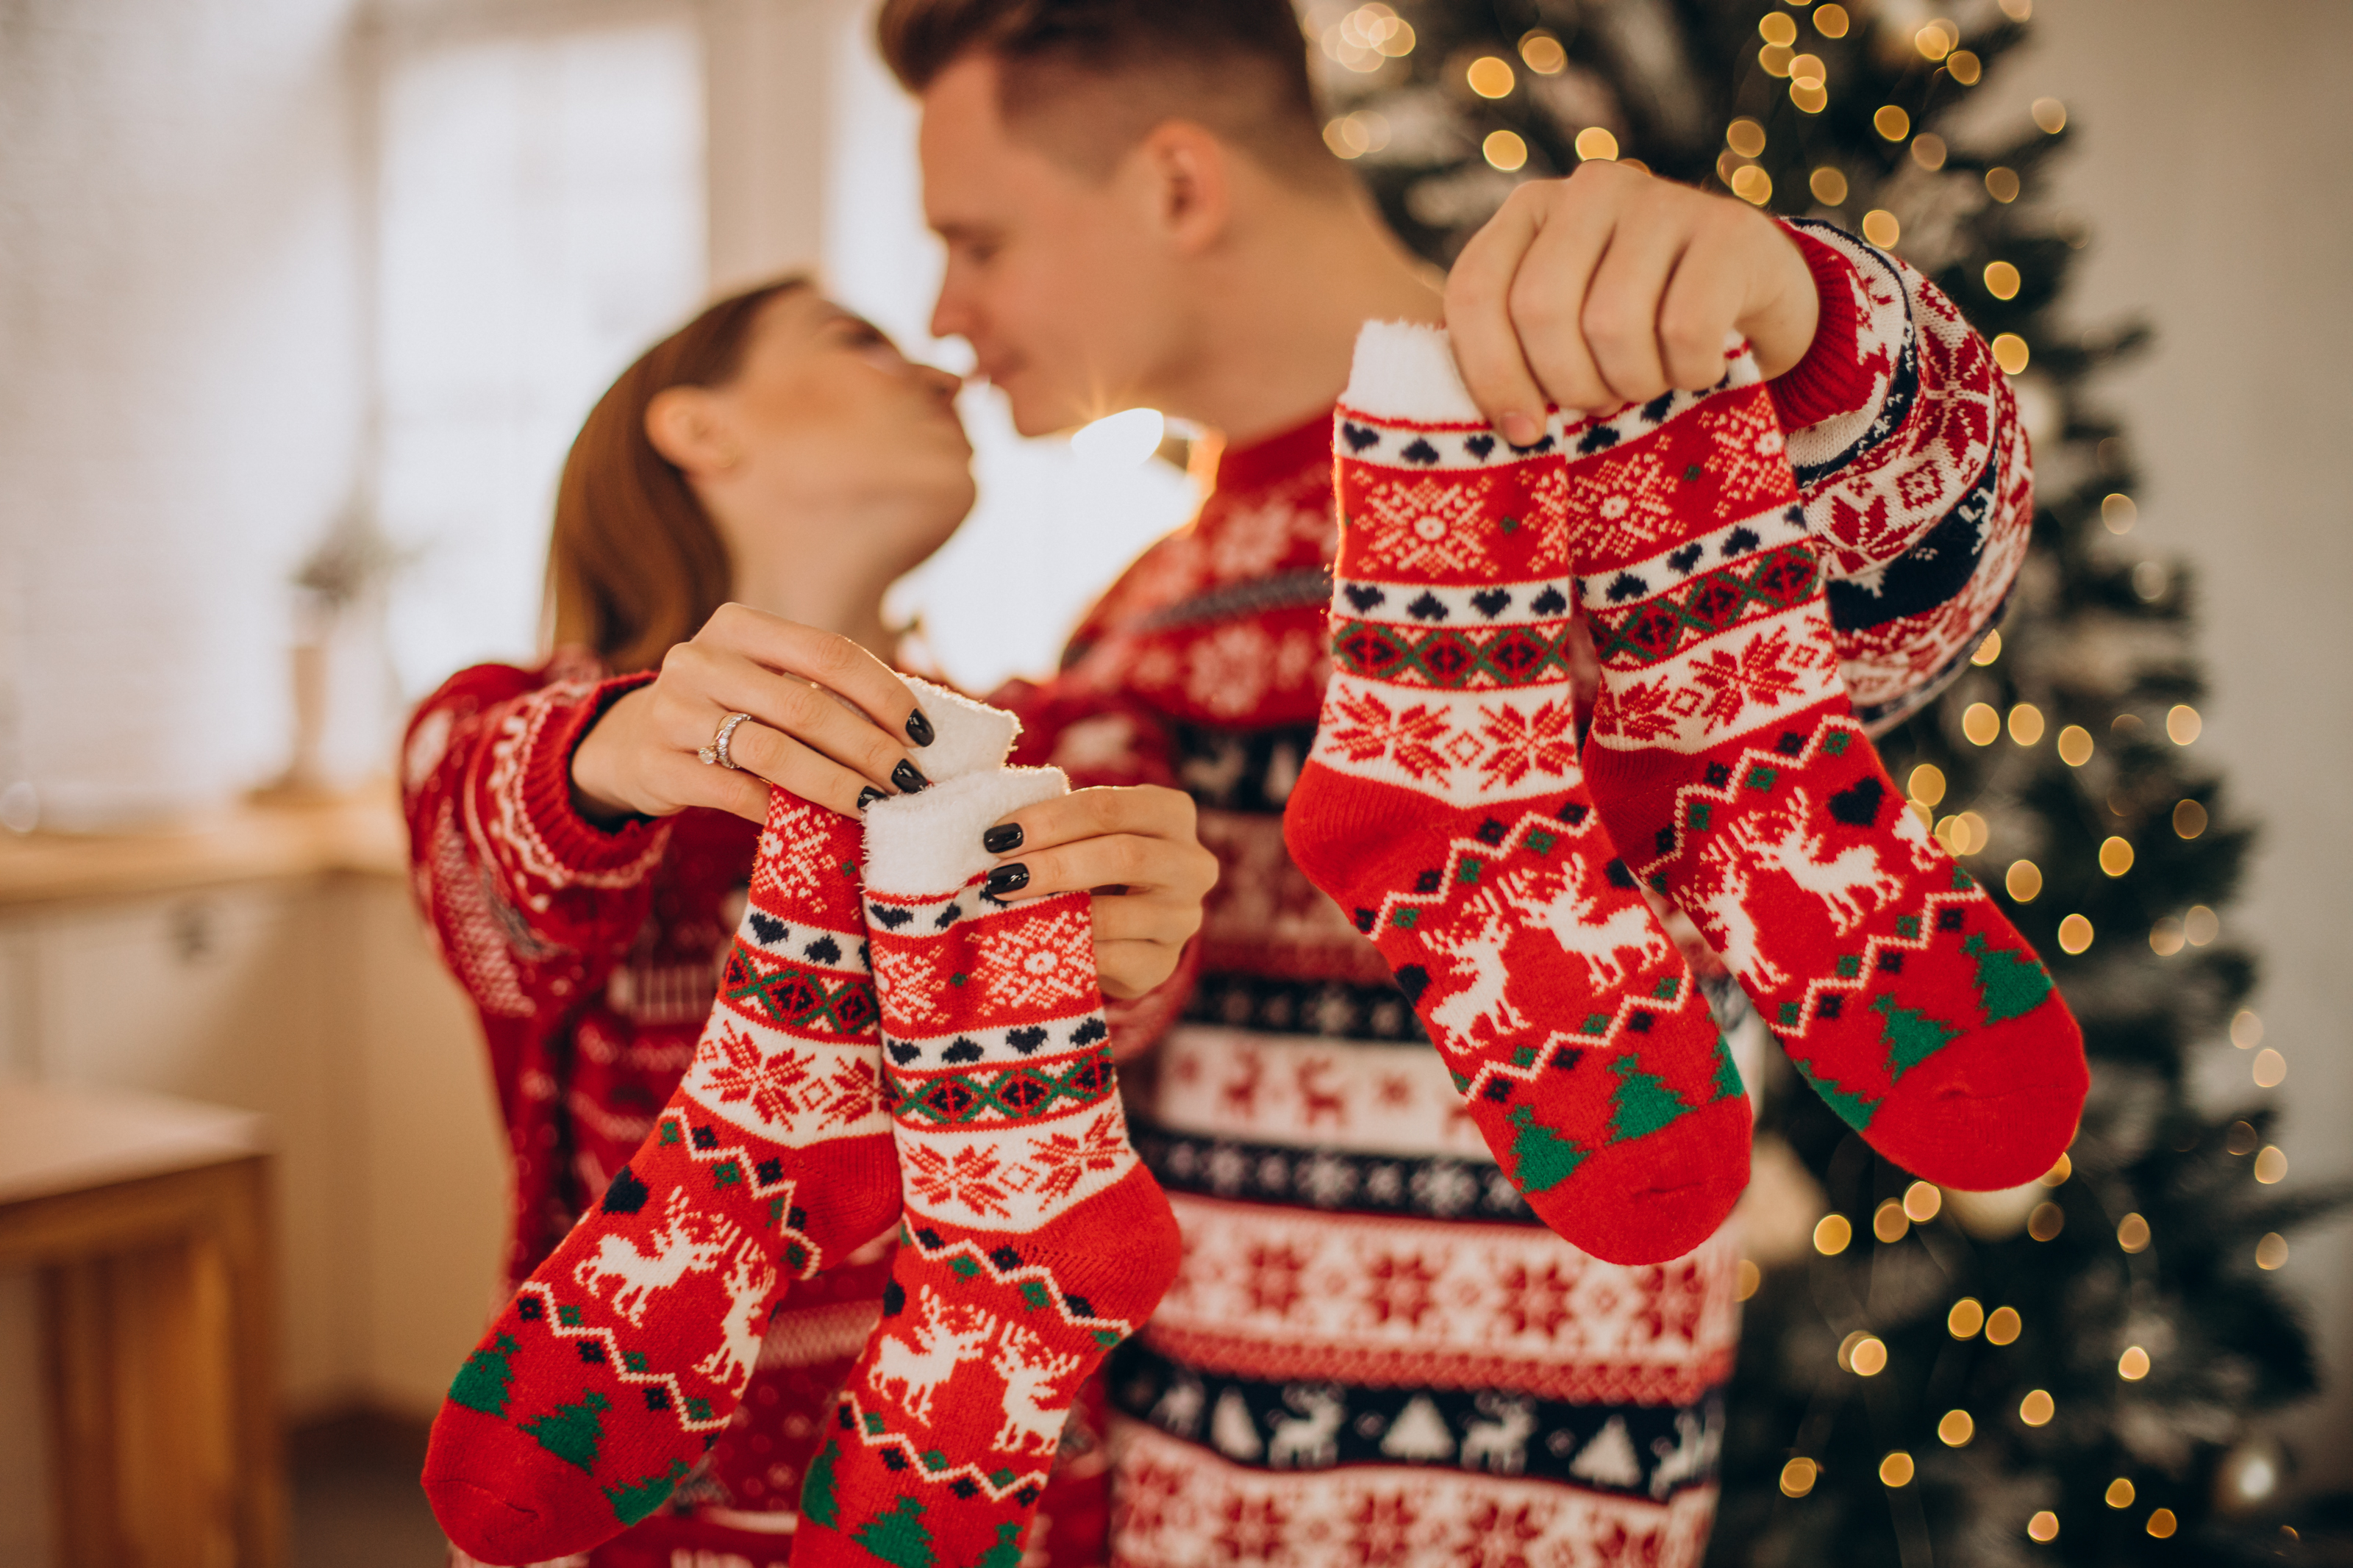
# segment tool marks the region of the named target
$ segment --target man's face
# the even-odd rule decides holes
[[[931,326],[934,336],[963,336],[976,351],[977,370],[1008,395],[1016,426],[1025,435],[1039,435],[1153,401],[1153,385],[1176,341],[1174,254],[1163,241],[1149,174],[1132,158],[1100,182],[1064,164],[1007,128],[997,109],[996,66],[986,58],[968,58],[944,71],[923,96],[920,147],[927,221],[947,244],[947,265]]]

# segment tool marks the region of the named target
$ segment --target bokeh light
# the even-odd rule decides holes
[[[1476,58],[1466,69],[1466,80],[1472,92],[1490,100],[1501,99],[1510,94],[1515,85],[1516,76],[1509,63],[1499,57],[1490,55]]]

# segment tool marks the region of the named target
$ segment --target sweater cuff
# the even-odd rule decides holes
[[[1794,226],[1784,225],[1784,231],[1798,247],[1814,278],[1820,300],[1818,324],[1812,342],[1799,363],[1767,384],[1784,429],[1795,431],[1865,407],[1874,389],[1875,378],[1858,358],[1860,308],[1857,298],[1860,279],[1851,262],[1833,248]]]
[[[552,717],[534,742],[521,780],[522,803],[527,817],[549,850],[568,870],[596,873],[616,870],[645,858],[665,833],[667,823],[635,814],[608,829],[585,817],[575,806],[571,774],[573,755],[590,730],[617,699],[654,680],[657,672],[646,671],[604,680]]]

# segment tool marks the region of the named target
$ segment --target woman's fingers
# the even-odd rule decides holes
[[[741,772],[733,774],[714,764],[704,771],[741,779],[764,780],[805,800],[847,816],[861,815],[861,802],[887,793],[860,773],[844,767],[830,758],[756,721],[739,724],[730,742],[730,756]],[[755,820],[765,820],[767,789],[759,785],[760,807]],[[689,766],[702,767],[698,759],[685,758]]]
[[[1181,943],[1166,944],[1135,941],[1106,942],[1098,929],[1095,940],[1095,953],[1100,986],[1106,996],[1122,1001],[1143,995],[1166,983],[1176,968],[1181,953]]]
[[[1167,981],[1186,943],[1201,927],[1203,898],[1218,879],[1218,861],[1198,840],[1194,803],[1182,792],[1153,786],[1083,790],[1018,811],[987,830],[983,846],[1000,858],[988,879],[987,892],[1004,902],[1016,902],[1076,889],[1095,890],[1092,909],[1098,972],[1103,993],[1117,999],[1141,995]]]
[[[691,644],[673,654],[684,690],[693,690],[713,735],[730,712],[747,712],[757,724],[864,776],[866,782],[892,793],[911,793],[927,784],[905,741],[879,728],[862,713],[805,680],[776,673],[738,654]],[[740,764],[746,761],[742,743],[746,724],[730,741],[730,757]],[[677,738],[699,747],[712,737],[694,738],[691,726],[700,721],[681,718],[688,730]]]
[[[769,669],[797,677],[839,694],[865,713],[881,731],[898,738],[901,744],[928,745],[933,731],[910,689],[881,660],[849,637],[804,626],[733,603],[715,612],[693,643],[733,653]]]
[[[1137,942],[1179,947],[1196,933],[1200,924],[1198,901],[1165,894],[1112,893],[1096,892],[1092,898],[1093,923],[1097,942]]]
[[[1026,807],[1007,816],[983,840],[992,853],[1033,852],[1092,838],[1114,836],[1138,836],[1169,839],[1198,849],[1196,808],[1190,797],[1182,792],[1155,785],[1084,788]],[[1018,829],[1008,839],[1002,830]]]
[[[992,895],[1008,900],[1069,890],[1119,887],[1134,893],[1160,893],[1191,909],[1197,921],[1199,901],[1217,879],[1216,858],[1197,842],[1193,802],[1180,792],[1149,785],[1124,788],[1084,790],[1017,812],[986,834],[983,846],[1001,857],[987,883]]]

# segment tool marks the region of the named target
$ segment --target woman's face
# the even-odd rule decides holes
[[[686,461],[695,487],[738,552],[757,535],[790,534],[795,519],[836,517],[847,506],[873,520],[866,542],[901,571],[925,557],[950,535],[974,502],[971,449],[954,406],[959,378],[908,361],[880,331],[805,287],[783,290],[761,308],[736,376],[723,387],[693,389],[702,457]]]

